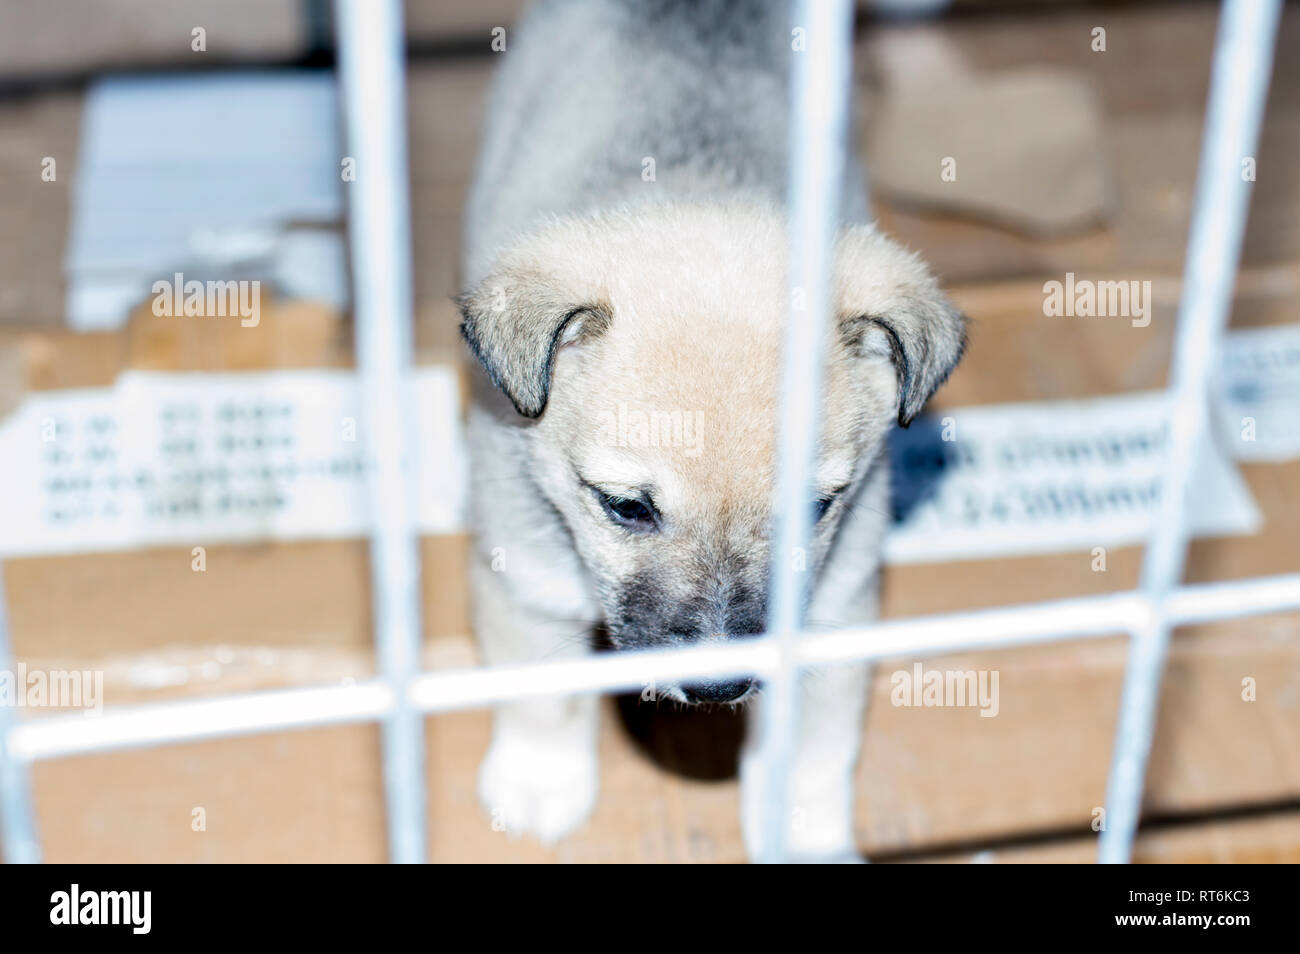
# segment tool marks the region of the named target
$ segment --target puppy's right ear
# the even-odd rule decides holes
[[[897,385],[897,421],[906,428],[961,358],[966,346],[968,318],[951,304],[922,260],[869,227],[862,226],[849,229],[841,238],[838,250],[839,333],[848,345],[861,356],[893,363]]]
[[[547,405],[556,356],[564,346],[601,334],[608,326],[611,314],[608,305],[594,298],[583,300],[570,291],[567,295],[553,278],[530,272],[513,271],[491,276],[456,300],[463,318],[459,330],[492,381],[511,401],[521,416],[539,418]]]

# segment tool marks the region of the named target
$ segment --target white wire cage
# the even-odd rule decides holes
[[[1252,184],[1239,174],[1241,158],[1254,154],[1262,120],[1282,0],[1225,0],[1218,30],[1168,391],[1170,433],[1159,512],[1144,553],[1139,589],[1105,595],[877,623],[858,629],[803,634],[800,615],[807,580],[790,561],[777,561],[767,634],[753,641],[501,667],[420,672],[419,559],[413,513],[411,416],[404,401],[412,366],[411,260],[400,0],[336,0],[339,64],[350,154],[370,173],[353,182],[350,225],[358,361],[369,466],[371,584],[379,676],[353,685],[282,689],[158,704],[106,708],[93,720],[70,714],[22,722],[0,705],[0,832],[7,862],[41,861],[29,779],[32,762],[80,754],[288,729],[365,722],[381,723],[389,856],[396,863],[425,861],[427,820],[422,718],[428,714],[483,707],[530,697],[633,690],[658,681],[756,674],[767,684],[761,740],[767,783],[760,861],[784,860],[789,757],[799,672],[804,667],[1128,634],[1130,648],[1106,796],[1107,823],[1100,835],[1098,861],[1119,864],[1131,858],[1169,637],[1176,626],[1300,609],[1300,574],[1181,586],[1188,539],[1186,499],[1194,452],[1204,434],[1211,365],[1228,320]],[[822,359],[817,331],[829,319],[828,275],[848,129],[853,11],[852,0],[794,0],[791,21],[820,40],[793,61],[790,153],[791,287],[804,291],[799,334],[791,321],[785,345],[774,546],[782,552],[801,546],[810,534],[803,494],[811,471]],[[13,667],[0,579],[0,669]]]

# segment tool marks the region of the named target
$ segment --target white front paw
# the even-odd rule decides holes
[[[845,772],[813,773],[796,771],[796,777],[789,794],[786,833],[787,859],[795,861],[861,863],[863,859],[858,851],[853,831],[853,789],[851,776]],[[750,757],[742,760],[740,793],[742,832],[748,857],[752,860],[760,860],[765,792],[762,771],[756,758]]]
[[[491,816],[493,829],[517,838],[524,834],[534,835],[544,844],[550,845],[581,826],[593,809],[598,789],[598,766],[594,749],[584,746],[537,744],[536,740],[498,736],[493,741],[479,771],[478,792],[481,803]]]

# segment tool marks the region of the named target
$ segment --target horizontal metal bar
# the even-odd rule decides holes
[[[114,749],[143,747],[271,731],[308,728],[382,719],[394,709],[395,698],[392,690],[379,681],[359,684],[274,690],[226,696],[106,709],[97,715],[92,713],[37,717],[21,723],[11,731],[11,755],[28,760],[38,760]]]
[[[378,720],[388,716],[395,704],[394,693],[379,680],[354,685],[275,690],[215,698],[106,709],[98,716],[56,715],[25,720],[10,731],[10,753],[16,758],[35,761],[110,749],[185,742],[233,735]],[[795,645],[797,663],[805,666],[998,648],[1131,633],[1150,622],[1151,609],[1140,591],[925,617],[883,621],[864,628],[803,634]],[[778,665],[778,651],[768,637],[729,645],[630,653],[607,653],[584,658],[515,666],[425,672],[411,683],[410,704],[427,714],[485,707],[518,698],[638,690],[652,681],[771,673]],[[1165,602],[1166,617],[1177,626],[1300,609],[1300,573],[1242,581],[1184,586]]]
[[[1290,610],[1295,608],[1300,600],[1300,573],[1268,577],[1259,577],[1238,581],[1229,581],[1185,586],[1171,592],[1164,602],[1164,616],[1176,625],[1203,623]]]

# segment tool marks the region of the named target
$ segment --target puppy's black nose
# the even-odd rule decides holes
[[[754,679],[747,678],[738,680],[702,682],[683,686],[683,692],[690,701],[696,703],[725,703],[734,701],[745,695],[753,687]]]

